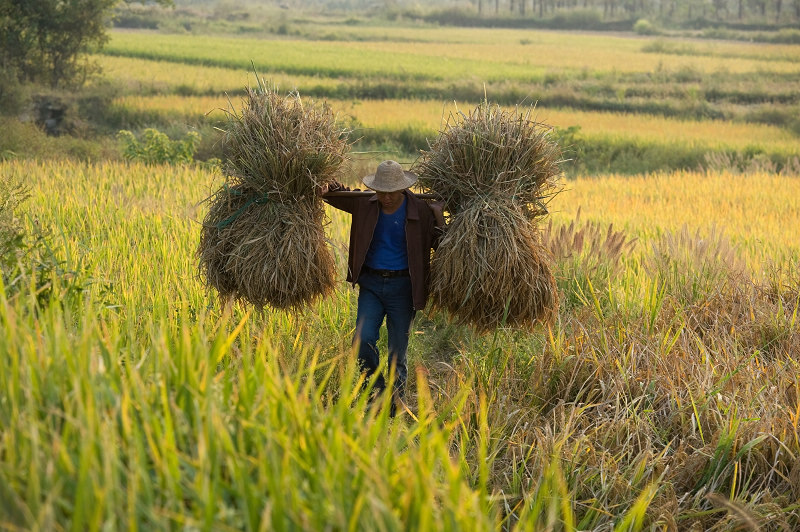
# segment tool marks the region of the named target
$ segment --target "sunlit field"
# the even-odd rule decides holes
[[[215,146],[210,125],[223,118],[218,109],[234,105],[245,87],[254,85],[256,75],[286,91],[297,90],[305,97],[329,102],[361,141],[358,148],[405,159],[412,158],[440,128],[451,109],[468,109],[484,99],[507,105],[536,106],[535,118],[564,130],[564,146],[570,149],[570,176],[585,173],[635,173],[705,168],[792,169],[800,153],[800,78],[796,75],[800,54],[795,46],[655,37],[537,31],[439,28],[426,32],[422,28],[401,27],[378,39],[379,28],[329,25],[330,35],[320,33],[322,26],[310,22],[304,37],[277,38],[165,35],[142,32],[116,32],[99,62],[122,88],[107,114],[118,128],[168,127],[173,130],[203,127],[207,146]],[[214,155],[214,147],[206,147],[206,157]]]
[[[800,117],[800,46],[611,34],[342,23],[311,18],[268,38],[112,30],[109,45],[93,56],[105,73],[91,81],[110,154],[119,128],[134,131],[117,142],[156,127],[174,139],[193,131],[203,136],[193,162],[163,165],[100,160],[50,159],[28,159],[10,150],[0,153],[0,200],[19,182],[27,186],[21,208],[1,221],[24,228],[26,236],[9,244],[31,246],[2,264],[0,280],[0,530],[330,530],[665,531],[800,530]],[[336,291],[299,312],[263,311],[221,301],[199,278],[197,249],[208,196],[224,183],[217,160],[226,108],[239,109],[244,87],[256,85],[255,74],[284,91],[298,90],[305,100],[329,103],[355,143],[344,181],[353,186],[381,160],[393,156],[409,168],[454,112],[471,110],[481,101],[534,107],[530,116],[555,128],[550,137],[563,143],[565,176],[538,225],[558,284],[558,315],[529,333],[504,327],[484,336],[429,307],[418,314],[410,337],[407,405],[390,419],[388,397],[373,404],[362,390],[352,345],[358,292],[345,282],[350,216],[327,207],[326,231],[338,271]],[[55,140],[19,125],[17,129],[58,154]]]
[[[409,411],[393,421],[358,394],[350,343],[355,315],[354,291],[342,281],[335,295],[300,314],[268,312],[260,316],[238,306],[226,311],[196,278],[195,255],[204,198],[221,177],[199,167],[13,162],[0,165],[3,175],[19,180],[32,175],[29,219],[54,232],[53,249],[69,273],[52,279],[56,297],[43,309],[24,290],[0,297],[1,373],[3,527],[54,529],[66,523],[80,529],[100,529],[110,522],[126,528],[395,529],[411,521],[428,530],[485,529],[730,529],[745,515],[755,521],[800,526],[795,470],[800,450],[800,388],[797,271],[799,256],[794,228],[800,226],[798,179],[766,175],[690,174],[576,179],[550,203],[554,226],[545,236],[555,255],[562,307],[554,327],[529,334],[503,330],[484,338],[429,311],[419,317],[410,350],[412,372]],[[342,276],[348,217],[330,211],[329,233]]]
[[[218,96],[225,93],[238,94],[248,85],[255,86],[256,84],[252,69],[240,68],[228,68],[193,65],[162,61],[111,56],[94,56],[107,78],[121,83],[139,95],[169,93],[184,91],[190,94],[213,94]],[[280,73],[271,73],[269,79],[275,84],[287,90],[317,86],[334,88],[339,84],[335,79],[316,76],[289,75]]]
[[[534,102],[522,102],[522,108],[532,108],[531,117],[548,125],[561,128],[579,125],[583,135],[599,137],[613,137],[660,143],[678,143],[704,147],[710,150],[726,148],[734,150],[757,149],[788,154],[800,154],[800,145],[793,134],[779,127],[717,120],[684,120],[645,115],[582,111],[536,107]],[[409,100],[352,100],[313,99],[309,101],[326,102],[335,110],[344,122],[355,119],[355,137],[359,136],[359,129],[385,128],[390,130],[417,129],[433,139],[452,113],[469,111],[474,106],[468,103]],[[238,109],[241,105],[241,97],[128,96],[115,100],[114,107],[127,116],[142,116],[141,120],[170,120],[193,124],[203,123],[205,119],[224,120],[224,110]]]
[[[544,32],[528,32],[526,44],[509,40],[499,43],[484,42],[452,43],[307,41],[303,40],[262,40],[206,36],[115,33],[105,54],[214,66],[249,69],[252,63],[259,71],[278,71],[310,75],[367,77],[374,76],[403,79],[460,79],[472,77],[486,81],[539,79],[548,71],[577,72],[585,71],[602,73],[649,71],[655,63],[665,70],[695,69],[704,72],[757,73],[765,70],[778,73],[795,74],[800,60],[800,52],[794,46],[733,44],[725,45],[698,45],[686,54],[653,54],[642,50],[644,42],[636,38],[565,34]],[[473,30],[477,35],[489,30]]]

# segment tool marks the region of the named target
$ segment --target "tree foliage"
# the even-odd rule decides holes
[[[53,87],[74,85],[83,79],[88,65],[85,54],[96,46],[102,46],[107,40],[106,30],[111,10],[119,0],[0,0],[0,68],[7,72],[12,72],[21,80],[48,84]],[[163,4],[170,4],[172,0],[159,0]]]
[[[96,45],[102,45],[106,40],[106,16],[117,0],[38,0],[34,2],[27,0],[0,0],[0,41],[2,45],[0,58],[3,68],[15,70],[21,79],[49,84],[53,87],[73,84],[81,78],[86,66],[83,55]]]

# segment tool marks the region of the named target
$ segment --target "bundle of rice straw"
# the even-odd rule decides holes
[[[558,308],[558,296],[549,253],[542,245],[537,220],[546,214],[545,202],[557,193],[561,157],[559,148],[549,137],[550,127],[531,119],[531,110],[505,110],[484,101],[468,115],[461,112],[451,113],[440,135],[419,158],[413,168],[423,189],[443,199],[450,216],[449,228],[434,255],[431,268],[431,295],[434,307],[446,310],[459,322],[468,323],[481,332],[489,332],[502,325],[531,330],[536,324],[549,322]]]
[[[335,181],[339,176],[349,148],[345,130],[338,126],[330,108],[301,101],[299,94],[280,95],[275,88],[268,88],[259,80],[257,89],[247,89],[240,114],[231,107],[227,112],[227,124],[223,141],[225,157],[223,165],[227,183],[208,199],[210,206],[204,221],[198,250],[200,276],[209,285],[217,289],[222,298],[249,302],[260,310],[268,305],[277,309],[297,309],[330,292],[335,284],[334,261],[324,235],[324,207],[316,192],[324,185]]]

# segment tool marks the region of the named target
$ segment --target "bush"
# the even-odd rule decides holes
[[[40,307],[54,302],[63,305],[78,303],[80,297],[93,281],[84,274],[80,260],[75,267],[59,258],[48,234],[35,223],[32,231],[27,231],[18,211],[20,207],[28,198],[27,187],[0,173],[0,269],[2,280],[2,290],[6,298],[12,298],[29,289],[33,298]]]
[[[19,206],[27,197],[27,191],[23,185],[14,182],[0,174],[0,268],[2,272],[4,285],[8,285],[17,262],[19,254],[23,247],[24,233],[21,222],[16,214]]]
[[[118,137],[123,146],[123,156],[126,160],[143,162],[147,164],[161,164],[165,163],[176,164],[193,162],[195,152],[200,140],[200,135],[192,131],[188,132],[183,140],[172,140],[164,133],[152,128],[147,128],[143,133],[140,141],[133,133],[127,130],[119,130]]]
[[[661,33],[651,22],[646,19],[640,19],[636,21],[633,27],[634,32],[640,35],[657,35]]]

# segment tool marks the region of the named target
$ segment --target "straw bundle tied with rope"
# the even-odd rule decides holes
[[[551,128],[532,119],[530,110],[507,110],[484,102],[469,113],[451,113],[444,129],[414,165],[421,187],[443,200],[450,215],[449,228],[433,257],[431,268],[431,295],[434,306],[448,311],[458,322],[467,323],[483,333],[503,326],[531,329],[538,323],[550,322],[558,306],[557,288],[551,269],[551,255],[542,245],[537,220],[548,213],[544,204],[558,192],[560,149],[549,137]]]
[[[283,96],[259,81],[257,88],[247,90],[240,114],[232,107],[226,111],[227,123],[223,137],[225,185],[209,198],[209,209],[204,221],[198,250],[200,276],[224,298],[249,302],[259,309],[268,306],[278,309],[297,309],[332,291],[335,279],[334,260],[324,235],[324,208],[316,191],[339,178],[349,148],[345,130],[338,126],[329,106],[304,103],[296,92]]]

